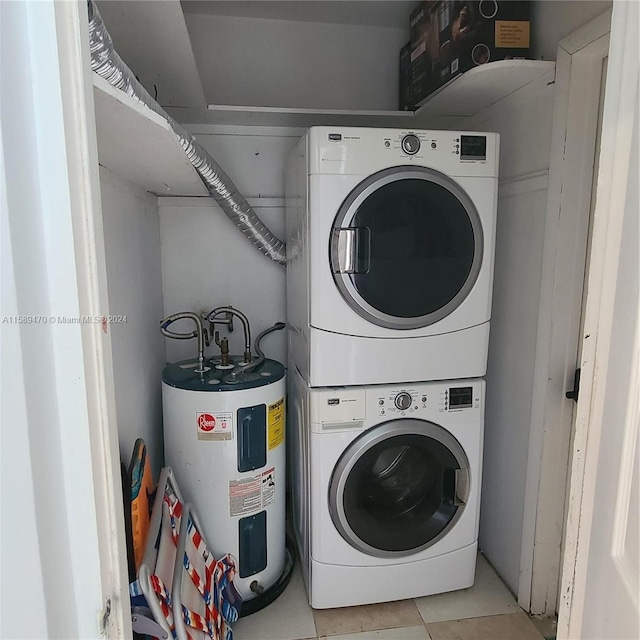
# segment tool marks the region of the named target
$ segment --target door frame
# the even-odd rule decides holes
[[[132,633],[124,518],[111,339],[108,322],[109,309],[97,142],[89,38],[87,3],[55,2],[54,6],[60,80],[64,90],[62,94],[62,115],[64,122],[69,196],[80,316],[103,318],[101,324],[80,324],[83,352],[84,386],[88,415],[89,450],[85,453],[91,460],[101,584],[104,605],[99,615],[108,614],[99,622],[100,634],[108,638],[130,637]]]
[[[532,614],[553,615],[557,609],[565,512],[565,488],[569,480],[568,471],[574,402],[566,399],[564,393],[572,386],[577,360],[591,201],[603,61],[608,54],[611,11],[607,11],[571,34],[559,43],[556,66],[555,94],[540,298],[528,462],[525,495],[518,603]]]
[[[638,8],[636,2],[615,2],[613,10],[611,29],[611,45],[604,105],[601,148],[597,181],[596,200],[584,325],[581,388],[576,410],[575,433],[568,505],[558,631],[558,638],[582,638],[582,625],[588,581],[589,550],[596,506],[594,502],[599,464],[600,443],[606,423],[604,411],[608,372],[615,364],[611,347],[622,233],[629,180],[637,180],[637,176],[630,176],[631,147],[639,142],[632,137],[634,118],[637,122],[639,65],[637,36]],[[622,398],[637,398],[639,381],[637,375],[621,393]]]
[[[3,309],[12,314],[2,325],[2,355],[6,347],[11,360],[2,358],[2,503],[3,614],[0,634],[7,637],[23,636],[28,625],[36,637],[118,638],[131,636],[126,556],[109,327],[101,320],[108,314],[95,131],[86,2],[15,2],[0,4],[0,38],[2,55],[0,144],[0,197],[2,205],[2,244]],[[5,512],[5,503],[14,508]]]

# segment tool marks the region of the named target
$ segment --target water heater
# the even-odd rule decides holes
[[[193,313],[176,314],[164,319],[161,326],[164,335],[176,338],[198,337],[198,357],[169,364],[163,371],[162,380],[165,456],[166,464],[173,469],[186,500],[196,506],[211,550],[217,555],[232,554],[237,559],[238,570],[235,585],[245,602],[244,609],[263,600],[265,605],[284,588],[282,581],[292,563],[285,546],[285,368],[281,363],[263,356],[259,343],[264,335],[284,325],[278,324],[260,335],[256,341],[257,358],[251,354],[249,325],[244,315],[230,307],[220,307],[204,317],[210,324],[210,332],[204,329],[202,319]],[[227,338],[220,339],[215,324],[232,325],[233,317],[241,317],[245,331],[245,351],[242,357],[229,355]],[[196,329],[190,333],[177,333],[168,328],[172,323],[187,318],[196,322]],[[206,358],[203,353],[211,332],[221,350],[220,356]]]

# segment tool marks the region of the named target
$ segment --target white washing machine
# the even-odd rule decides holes
[[[310,389],[299,373],[290,368],[291,450],[294,527],[310,604],[315,608],[332,608],[407,599],[470,587],[474,581],[478,533],[484,417],[484,380],[474,379],[445,382],[324,389]]]
[[[287,290],[290,357],[312,387],[434,380],[484,376],[486,368],[493,275],[499,136],[493,133],[314,127],[307,132],[289,158],[286,171],[287,211]]]

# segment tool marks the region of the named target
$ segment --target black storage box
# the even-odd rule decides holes
[[[411,43],[407,42],[400,50],[399,65],[399,109],[402,111],[413,110],[414,106],[411,98],[412,80],[411,55]]]
[[[432,0],[426,0],[417,5],[410,17],[410,38],[411,52],[410,56],[411,72],[411,87],[409,92],[413,109],[438,87],[434,61],[438,58],[434,49],[437,45],[438,39],[431,34],[432,26],[432,6],[437,3]]]
[[[419,4],[411,14],[412,76],[412,94],[415,107],[423,104],[431,93],[462,73],[478,65],[499,60],[528,57],[530,42],[530,2],[526,0],[428,0]]]

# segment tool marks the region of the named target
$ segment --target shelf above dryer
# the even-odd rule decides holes
[[[99,164],[127,180],[154,194],[166,196],[206,196],[208,192],[188,159],[166,119],[111,85],[97,74],[93,74],[93,82]]]
[[[348,110],[304,109],[251,106],[211,105],[205,110],[172,107],[167,109],[168,113],[180,123],[190,125],[266,126],[305,128],[312,126],[350,126],[416,128],[437,128],[447,120],[470,117],[544,75],[554,71],[555,62],[524,60],[504,60],[476,67],[459,76],[427,98],[424,104],[417,111]]]
[[[210,106],[207,110],[167,108],[167,112],[179,122],[186,125],[267,126],[303,129],[314,125],[337,126],[387,127],[405,129],[447,128],[447,122],[455,122],[459,128],[463,119],[474,115],[528,84],[547,74],[552,82],[555,62],[512,60],[492,63],[475,68],[460,76],[437,92],[416,112],[328,110],[258,107]],[[93,80],[99,159],[101,165],[152,193],[165,196],[207,196],[208,192],[189,161],[167,121],[150,109],[112,86],[94,73]]]
[[[475,67],[455,78],[427,98],[424,104],[415,113],[416,119],[424,120],[435,117],[470,117],[495,103],[555,69],[555,62],[549,61],[521,60],[502,60]]]

